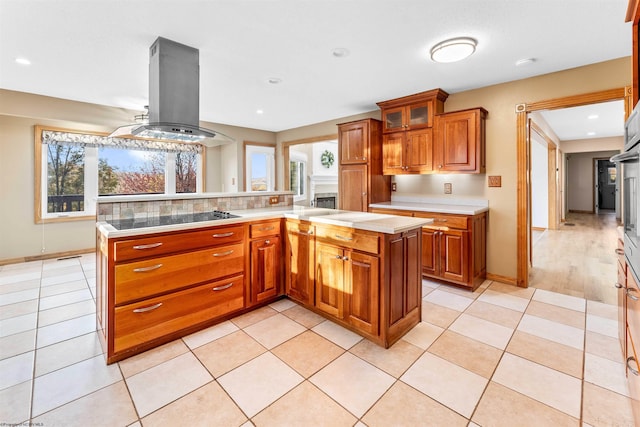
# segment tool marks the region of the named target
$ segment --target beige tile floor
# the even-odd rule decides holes
[[[45,426],[134,426],[179,425],[202,426],[512,426],[634,426],[617,335],[616,306],[536,288],[523,289],[487,280],[475,293],[430,282],[423,281],[423,321],[387,351],[286,299],[107,367],[95,331],[94,293],[95,260],[92,254],[73,259],[40,261],[0,267],[0,425],[30,422]]]

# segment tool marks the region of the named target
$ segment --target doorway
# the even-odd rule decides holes
[[[594,199],[595,205],[594,210],[596,214],[603,213],[608,213],[615,212],[616,208],[616,193],[617,171],[616,164],[608,160],[610,159],[594,159],[594,180],[596,184],[594,190],[595,190]]]
[[[528,120],[530,113],[538,111],[580,106],[624,99],[626,118],[631,110],[631,87],[616,89],[537,102],[529,104],[516,104],[517,148],[517,232],[517,261],[516,284],[520,287],[528,287],[529,281],[529,274],[531,267],[531,228],[532,224],[530,175],[531,171],[531,141],[529,137]]]

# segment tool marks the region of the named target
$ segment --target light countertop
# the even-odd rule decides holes
[[[474,215],[489,211],[488,200],[480,199],[450,198],[437,198],[417,196],[392,196],[392,200],[388,202],[382,202],[368,205],[371,208],[394,209],[401,210],[429,212],[468,215]]]
[[[97,226],[102,234],[109,238],[136,236],[164,232],[187,230],[206,227],[233,224],[263,219],[287,218],[310,221],[321,224],[327,224],[390,234],[395,234],[419,227],[431,223],[432,219],[424,218],[416,218],[392,215],[345,211],[320,208],[310,208],[295,206],[229,211],[240,218],[235,218],[198,222],[129,229],[125,230],[118,230],[106,222],[98,222]]]

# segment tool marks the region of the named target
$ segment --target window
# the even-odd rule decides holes
[[[294,201],[302,201],[307,199],[306,192],[306,158],[292,154],[292,157],[289,162],[289,188],[294,194]]]
[[[250,145],[245,143],[245,187],[246,191],[274,191],[275,187],[275,147],[271,145]]]
[[[72,131],[52,131],[36,126],[35,148],[37,169],[36,184],[36,223],[45,220],[82,219],[96,215],[96,197],[115,195],[192,193],[202,191],[202,158],[199,147],[172,143],[111,138],[93,134],[82,134]],[[188,151],[175,151],[181,149]]]

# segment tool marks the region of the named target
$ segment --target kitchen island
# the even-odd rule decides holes
[[[421,320],[420,230],[430,219],[289,206],[231,210],[229,218],[146,226],[118,230],[114,218],[97,222],[97,323],[108,364],[115,362],[272,302],[285,296],[384,347],[390,346]]]

